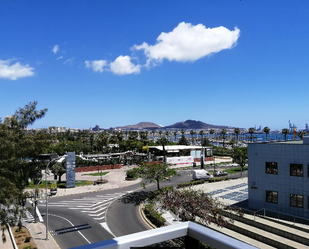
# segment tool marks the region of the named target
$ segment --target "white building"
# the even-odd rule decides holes
[[[295,140],[280,142],[275,142],[253,143],[248,145],[248,166],[249,164],[248,177],[249,208],[256,209],[265,208],[301,217],[309,218],[309,137],[304,137],[304,140]]]

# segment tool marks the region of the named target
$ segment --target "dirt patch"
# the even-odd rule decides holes
[[[22,227],[20,231],[19,229],[16,225],[16,227],[12,227],[12,232],[14,236],[16,244],[17,244],[18,248],[19,249],[36,249],[37,247],[27,228],[23,227]]]

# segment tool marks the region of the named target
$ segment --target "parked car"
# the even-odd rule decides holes
[[[214,176],[224,176],[228,175],[228,173],[223,171],[218,170],[220,171],[215,171],[214,174]]]
[[[212,176],[208,171],[201,169],[203,170],[193,170],[192,175],[193,180],[202,180],[200,179],[209,180],[211,178],[213,178],[213,174]]]

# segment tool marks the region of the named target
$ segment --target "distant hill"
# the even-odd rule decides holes
[[[133,125],[129,125],[121,127],[117,127],[115,128],[128,129],[145,129],[149,128],[150,129],[155,129],[163,127],[161,126],[160,126],[154,123],[150,122],[140,122],[140,123]]]
[[[204,123],[200,121],[191,120],[187,120],[184,122],[178,122],[174,124],[169,126],[165,126],[164,128],[168,128],[185,129],[212,129],[210,128],[219,129],[226,129],[235,128],[233,127],[226,126],[220,125],[215,125]]]

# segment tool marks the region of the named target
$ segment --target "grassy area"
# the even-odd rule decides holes
[[[110,172],[99,172],[101,173],[97,173],[83,174],[85,175],[98,176],[103,176],[109,173]]]
[[[76,184],[76,187],[89,185],[93,185],[94,183],[94,181],[93,181],[79,180],[81,181],[76,181],[75,186]],[[63,181],[60,183],[57,182],[57,187],[60,188],[64,188],[66,187],[66,183],[67,182]],[[38,187],[41,189],[44,189],[46,185],[45,184],[46,182],[44,181],[42,181]],[[32,181],[27,188],[31,188],[35,189],[37,186],[35,183],[34,185]],[[47,186],[49,189],[50,187],[50,185],[55,181],[47,181]]]
[[[192,169],[200,169],[200,165],[199,165],[195,168],[193,168],[193,166],[182,167],[176,168],[174,169],[177,170]],[[221,162],[219,163],[215,163],[215,167],[216,166],[224,165],[233,163],[231,162]],[[211,164],[205,164],[204,167],[206,169],[212,167],[212,169],[214,165],[212,163],[212,166],[209,165]]]
[[[241,171],[241,167],[237,167],[237,168],[226,169],[222,171],[228,172],[226,173],[230,174],[235,173],[240,173]],[[248,170],[248,166],[246,166],[242,169],[244,170]]]

